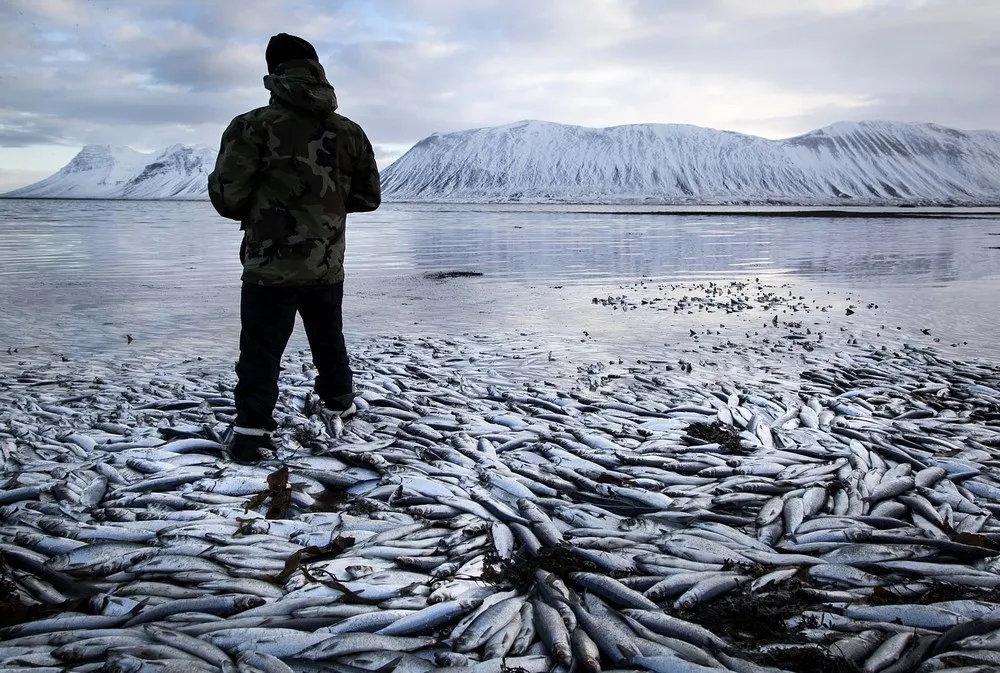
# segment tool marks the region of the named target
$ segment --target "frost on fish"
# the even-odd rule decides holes
[[[231,381],[193,364],[142,370],[61,363],[15,372],[7,362],[0,394],[0,457],[2,461],[0,666],[5,670],[233,671],[350,670],[594,671],[610,667],[671,671],[942,670],[957,664],[994,668],[1000,648],[1000,485],[994,465],[1000,441],[1000,372],[984,364],[948,361],[917,349],[827,351],[794,374],[736,377],[645,365],[597,381],[586,367],[573,376],[532,380],[502,373],[504,353],[469,343],[426,339],[373,345],[356,360],[360,415],[336,438],[310,414],[314,369],[295,355],[282,376],[277,460],[255,467],[229,463],[219,436],[232,420]]]

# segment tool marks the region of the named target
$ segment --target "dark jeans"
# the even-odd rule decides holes
[[[274,430],[277,426],[271,415],[278,399],[278,378],[281,358],[294,327],[296,312],[301,315],[318,375],[315,384],[316,393],[330,408],[341,409],[349,405],[353,394],[353,377],[344,338],[342,312],[343,284],[303,287],[274,287],[243,283],[241,298],[241,316],[240,357],[235,369],[239,380],[234,391],[237,411],[236,426],[247,428]]]

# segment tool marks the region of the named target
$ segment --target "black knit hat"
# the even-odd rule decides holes
[[[273,73],[279,64],[289,60],[302,59],[319,60],[316,50],[309,42],[299,37],[285,33],[281,33],[271,37],[267,46],[265,56],[269,74]]]

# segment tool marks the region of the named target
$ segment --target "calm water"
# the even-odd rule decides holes
[[[771,316],[749,311],[729,316],[641,309],[624,313],[592,302],[594,296],[682,296],[692,283],[754,279],[833,307],[807,318],[829,331],[886,336],[915,343],[966,342],[960,353],[993,358],[1000,343],[995,322],[1000,270],[1000,219],[848,219],[577,213],[565,208],[435,207],[388,205],[373,214],[352,216],[348,230],[346,321],[350,339],[390,335],[532,335],[559,351],[634,355],[683,341],[691,328],[719,327],[719,338],[736,338]],[[217,217],[208,202],[0,201],[0,345],[23,354],[126,355],[132,353],[235,358],[238,333],[239,259],[240,232],[236,223]],[[434,281],[424,275],[441,271],[477,271],[483,277]],[[622,289],[642,280],[646,285],[638,292]],[[292,346],[305,344],[299,328]]]

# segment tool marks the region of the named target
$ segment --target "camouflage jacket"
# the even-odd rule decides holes
[[[295,286],[333,284],[344,280],[346,213],[372,211],[379,207],[381,199],[379,176],[371,144],[360,126],[335,112],[338,101],[320,63],[310,60],[296,60],[282,63],[272,75],[264,77],[264,85],[271,93],[269,105],[236,117],[225,131],[214,172],[208,178],[209,197],[221,216],[240,221],[244,236],[241,254],[244,281],[258,285]]]

